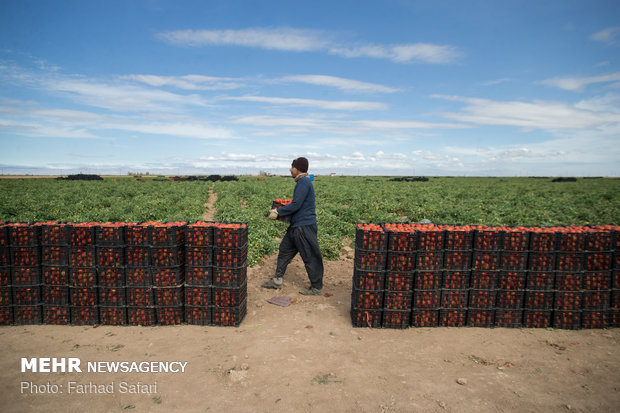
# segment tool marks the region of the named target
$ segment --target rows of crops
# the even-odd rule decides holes
[[[430,220],[436,223],[498,225],[525,225],[620,224],[620,179],[579,179],[575,182],[554,183],[551,178],[431,178],[426,182],[395,182],[386,177],[331,177],[317,176],[314,183],[316,193],[320,243],[324,257],[329,260],[338,258],[345,238],[354,239],[356,222],[388,222]],[[47,221],[83,222],[88,221],[187,221],[192,222],[202,218],[211,188],[218,195],[214,220],[245,222],[250,223],[248,266],[256,265],[277,249],[276,238],[283,236],[288,224],[266,220],[266,214],[275,198],[291,198],[295,182],[289,177],[260,178],[245,176],[234,182],[209,182],[191,181],[181,182],[148,180],[136,181],[129,178],[106,178],[102,181],[59,181],[52,179],[0,179],[0,221],[16,222]]]

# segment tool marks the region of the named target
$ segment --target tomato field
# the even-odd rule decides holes
[[[620,224],[620,180],[612,178],[581,178],[574,182],[552,182],[552,178],[506,178],[434,177],[425,182],[394,181],[387,177],[337,177],[317,176],[314,181],[316,196],[320,243],[324,257],[329,260],[337,259],[345,238],[355,239],[355,222],[373,223],[430,220],[435,223],[462,225],[548,226],[555,225]],[[101,181],[64,181],[51,178],[31,179],[0,179],[0,221],[15,222],[43,221],[86,222],[196,221],[201,219],[211,189],[217,196],[214,220],[249,223],[248,265],[253,266],[275,251],[278,245],[274,239],[283,236],[287,223],[265,219],[274,199],[292,198],[294,182],[290,177],[269,177],[243,176],[237,181],[174,181],[158,178],[106,178]]]

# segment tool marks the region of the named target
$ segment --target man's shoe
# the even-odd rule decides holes
[[[305,295],[321,295],[321,292],[322,290],[312,287],[311,288],[303,289],[299,291],[300,294]]]
[[[262,282],[261,287],[265,288],[274,289],[281,289],[283,284],[283,282],[282,278],[270,278],[272,279],[264,280]]]

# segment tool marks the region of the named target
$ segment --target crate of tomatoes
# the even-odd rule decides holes
[[[276,209],[290,204],[294,200],[290,199],[285,199],[277,198],[272,202],[272,205],[271,209]],[[286,223],[290,223],[291,219],[291,215],[287,215],[285,216],[278,216],[278,220]]]

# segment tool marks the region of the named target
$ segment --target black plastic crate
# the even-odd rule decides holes
[[[195,325],[199,325],[203,326],[212,325],[212,308],[210,307],[185,305],[185,319],[188,324]]]
[[[42,285],[42,300],[44,304],[66,305],[70,305],[69,292],[69,286],[47,285]]]
[[[152,273],[150,267],[127,267],[125,271],[126,277],[126,286],[153,286],[153,278]]]
[[[528,259],[529,263],[528,266],[529,270],[534,271],[551,271],[555,270],[556,258],[555,253],[551,252],[530,252]]]
[[[120,267],[124,266],[124,258],[125,252],[124,247],[120,246],[96,246],[97,260],[97,265],[101,267]]]
[[[443,251],[424,251],[417,254],[416,263],[416,270],[439,270],[443,268]]]
[[[503,248],[505,251],[526,252],[529,248],[529,241],[530,233],[526,231],[518,230],[509,230],[504,233],[503,242]]]
[[[556,261],[555,270],[560,271],[580,271],[584,266],[584,254],[579,252],[558,252]]]
[[[471,268],[472,252],[470,251],[456,250],[444,250],[444,262],[443,266],[445,269],[458,270],[466,270]]]
[[[100,245],[102,246],[106,245],[111,246],[121,246],[125,245],[125,233],[126,223],[103,223],[96,227],[95,233],[96,241],[96,245]]]
[[[476,309],[494,309],[497,297],[497,290],[470,289],[469,296],[469,307]]]
[[[220,267],[238,267],[246,265],[247,259],[247,246],[241,248],[223,248],[213,247],[213,265]]]
[[[582,309],[595,310],[608,310],[610,306],[611,298],[611,290],[583,290],[582,295]]]
[[[417,250],[424,251],[439,251],[444,249],[444,243],[445,231],[440,229],[433,229],[431,230],[422,230],[417,232],[418,246]]]
[[[96,251],[95,247],[90,247],[72,246],[70,252],[69,265],[73,267],[96,267]]]
[[[584,259],[584,270],[589,271],[604,271],[613,269],[613,252],[586,252]]]
[[[233,268],[217,267],[213,267],[213,286],[226,287],[237,287],[243,285],[247,280],[247,266]]]
[[[573,252],[581,252],[585,250],[585,245],[587,234],[582,231],[577,231],[566,230],[557,232],[557,247],[558,251]]]
[[[449,250],[471,250],[473,246],[474,233],[473,229],[462,230],[458,229],[447,229],[445,232],[444,249]]]
[[[215,307],[235,307],[243,305],[247,302],[247,284],[245,284],[240,287],[231,288],[227,287],[212,287],[212,302]]]
[[[608,251],[612,250],[614,245],[613,240],[613,231],[593,230],[586,232],[586,236],[585,247],[586,251]]]
[[[414,273],[415,281],[414,283],[415,289],[428,290],[437,289],[441,288],[442,284],[443,276],[443,271],[427,271],[419,270]]]
[[[156,310],[155,307],[149,306],[139,307],[127,306],[127,317],[128,325],[135,326],[152,326],[157,324]]]
[[[482,270],[486,271],[493,270],[497,270],[501,269],[501,257],[500,252],[494,251],[474,251],[472,258],[472,268],[476,270]]]
[[[185,281],[186,285],[199,286],[210,286],[213,281],[213,270],[211,266],[198,267],[188,266],[185,269]]]
[[[612,271],[588,271],[582,273],[582,288],[585,290],[608,290],[612,288]]]
[[[69,230],[70,245],[74,247],[94,247],[96,244],[96,239],[95,234],[98,224],[92,223],[85,223],[83,224],[68,224]]]
[[[385,290],[392,291],[413,291],[414,272],[409,272],[389,271],[386,272],[385,285]]]
[[[498,289],[511,290],[521,290],[526,287],[527,273],[526,271],[503,271],[500,271],[497,286]]]
[[[389,310],[387,309],[383,311],[383,318],[382,327],[384,328],[403,329],[408,328],[411,322],[411,310]]]
[[[156,307],[157,321],[158,325],[178,325],[184,323],[184,306],[179,305],[177,306]]]
[[[355,248],[366,250],[379,251],[383,251],[387,250],[388,244],[388,232],[384,231],[384,229],[377,224],[358,224],[356,225]]]
[[[409,224],[383,224],[388,234],[388,243],[387,248],[391,251],[412,252],[417,249],[417,236],[419,233],[414,230]]]
[[[0,266],[0,286],[7,286],[11,285],[11,267],[5,266],[7,267]]]
[[[351,298],[352,300],[352,307],[364,309],[379,309],[383,308],[383,291],[369,290],[363,290],[353,289]]]
[[[48,305],[44,304],[42,313],[43,315],[43,323],[51,325],[69,325],[71,321],[70,305]]]
[[[95,287],[97,284],[97,272],[96,268],[92,267],[86,268],[69,268],[69,285],[73,287]]]
[[[41,231],[41,245],[64,245],[68,246],[70,243],[70,233],[69,226],[66,224],[58,222],[59,223],[45,223],[40,225]]]
[[[386,275],[384,271],[366,271],[362,270],[354,269],[353,281],[352,283],[353,287],[358,289],[365,290],[383,290],[385,283],[386,279]],[[403,288],[405,288],[404,283],[403,284]]]
[[[184,304],[183,286],[173,286],[171,287],[153,287],[153,289],[155,300],[155,305],[160,307],[171,306],[176,306]]]
[[[526,270],[528,267],[528,253],[526,252],[502,251],[501,256],[501,269],[506,270],[511,270],[515,271]]]
[[[41,227],[36,225],[23,223],[8,224],[9,245],[14,246],[35,246],[40,244],[40,235]]]
[[[213,253],[213,247],[186,246],[186,265],[196,267],[203,267],[212,265]]]
[[[99,308],[90,306],[83,307],[79,306],[71,306],[70,310],[71,318],[71,324],[76,325],[92,325],[99,324]]]
[[[230,249],[233,248],[242,248],[248,244],[248,224],[239,222],[226,222],[224,223],[218,223],[213,226],[213,239],[214,247]]]
[[[42,304],[36,305],[12,305],[13,310],[14,324],[19,325],[27,325],[42,324]]]
[[[71,305],[78,306],[94,306],[98,305],[98,287],[69,287],[70,299]]]
[[[554,301],[555,293],[552,291],[530,290],[526,290],[525,295],[525,301],[524,305],[525,309],[540,310],[550,310],[554,308]]]
[[[10,224],[0,223],[0,249],[4,247],[8,247],[10,244],[10,240],[8,228]]]
[[[108,287],[100,286],[98,289],[98,304],[101,306],[115,307],[127,305],[126,291],[126,287]]]
[[[41,269],[42,274],[42,278],[43,284],[52,285],[62,285],[66,286],[69,285],[69,277],[70,271],[68,266],[53,266],[43,265]]]
[[[407,310],[412,308],[412,291],[385,291],[383,301],[383,306],[384,310]]]
[[[444,327],[464,327],[467,323],[467,310],[463,309],[441,309],[439,315],[439,326]]]
[[[153,282],[153,286],[164,287],[171,287],[183,284],[184,282],[184,276],[185,274],[183,266],[175,266],[171,267],[153,267],[152,270]]]
[[[355,268],[362,270],[375,271],[382,271],[386,269],[386,264],[387,252],[373,251],[369,250],[355,249]]]
[[[136,246],[146,246],[150,245],[151,241],[151,228],[149,225],[140,223],[128,223],[125,229],[125,240],[127,245]]]
[[[490,328],[494,327],[495,311],[494,309],[484,308],[469,308],[467,312],[467,326],[474,327],[479,327]]]
[[[397,252],[389,251],[387,257],[386,270],[391,271],[413,271],[416,265],[416,254],[412,252]]]
[[[442,289],[440,307],[446,309],[466,309],[468,305],[469,289]]]
[[[555,289],[559,291],[580,291],[582,288],[582,280],[583,276],[582,272],[555,272]]]
[[[526,288],[530,290],[538,290],[549,291],[554,289],[555,283],[555,275],[554,271],[531,271],[527,273],[527,281]]]
[[[213,325],[220,326],[239,326],[243,320],[246,314],[247,308],[245,303],[237,307],[212,307],[212,319]]]
[[[126,289],[127,305],[135,307],[149,307],[155,305],[155,301],[153,287],[149,286],[127,286]]]
[[[13,324],[13,307],[11,306],[0,306],[0,325],[9,325]]]
[[[582,305],[582,291],[556,291],[554,299],[554,309],[559,310],[577,310],[581,309]]]
[[[163,224],[153,225],[151,232],[151,244],[155,246],[177,246],[185,243],[185,231],[186,223],[171,224]]]
[[[620,327],[620,309],[613,309],[615,310],[610,310],[608,313],[608,323],[610,328],[616,328]]]
[[[581,310],[570,310],[566,311],[560,310],[555,310],[553,313],[553,328],[562,329],[577,330],[581,328]]]
[[[351,318],[353,327],[357,327],[380,328],[382,325],[383,313],[383,309],[365,309],[351,307]]]
[[[29,285],[40,284],[42,283],[41,276],[41,269],[38,265],[34,267],[12,267],[11,272],[11,285]]]
[[[611,291],[611,295],[610,306],[612,309],[616,309],[620,310],[620,289],[612,289]]]
[[[449,289],[464,289],[469,288],[470,284],[471,271],[451,270],[447,270],[443,271],[442,282],[442,288]]]
[[[127,306],[99,306],[100,320],[101,324],[104,325],[123,326],[128,324],[127,315]]]
[[[496,308],[501,309],[523,309],[524,291],[522,290],[497,290],[497,295]]]
[[[608,311],[594,310],[582,310],[582,320],[581,328],[586,329],[604,329],[609,327],[610,321],[609,315]]]
[[[478,289],[492,289],[497,288],[500,271],[496,270],[490,270],[486,271],[482,270],[475,270],[471,272],[470,281],[470,287]]]
[[[532,251],[556,251],[556,231],[537,228],[537,231],[530,231],[530,240],[529,249]]]
[[[213,304],[212,301],[212,287],[202,286],[190,286],[186,285],[184,289],[185,298],[184,302],[186,306],[199,307],[207,307]]]
[[[10,262],[13,267],[28,267],[37,266],[41,264],[41,250],[40,246],[9,246],[10,256]]]
[[[51,245],[43,245],[41,248],[41,263],[45,265],[67,265],[69,261],[70,248],[69,246]]]
[[[10,258],[10,247],[6,246],[0,246],[0,267],[9,267],[11,263]]]
[[[473,248],[479,250],[499,250],[503,249],[503,242],[505,231],[497,229],[476,229],[474,235],[474,243]]]
[[[523,318],[523,326],[526,328],[548,328],[552,326],[553,320],[553,312],[550,310],[526,309],[525,308]]]
[[[213,224],[211,223],[198,222],[196,223],[187,225],[185,228],[186,238],[186,242],[185,240],[187,246],[207,247],[213,247]]]
[[[12,303],[15,305],[36,305],[42,303],[41,292],[41,285],[22,285],[18,286],[12,286]]]
[[[412,309],[411,324],[412,327],[434,327],[438,326],[439,320],[439,310],[433,309]]]
[[[495,327],[512,328],[521,328],[523,324],[523,310],[519,309],[496,309],[495,312],[495,320],[494,318]]]
[[[413,309],[439,309],[440,305],[441,294],[441,290],[437,289],[429,290],[419,290],[415,289],[413,293]]]
[[[9,306],[13,304],[12,295],[12,287],[10,286],[3,286],[1,287],[0,288],[0,307],[4,307]]]
[[[166,267],[182,265],[185,263],[185,246],[167,246],[165,247],[157,246],[155,247],[151,247],[151,265],[157,267]]]
[[[135,267],[147,267],[151,265],[151,251],[150,247],[141,245],[127,245],[125,248],[125,265]]]
[[[111,268],[99,267],[97,271],[98,281],[98,286],[113,287],[121,287],[126,285],[125,272],[125,268]]]

